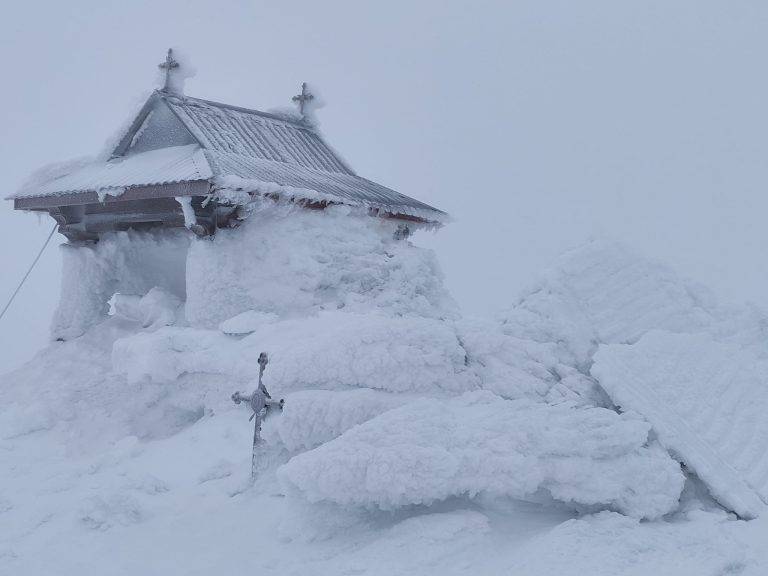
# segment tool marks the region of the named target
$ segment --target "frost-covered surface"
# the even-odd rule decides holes
[[[618,413],[604,390],[601,343],[623,351],[650,345],[660,329],[687,343],[700,337],[711,344],[673,348],[680,357],[712,356],[691,371],[711,369],[713,387],[721,382],[750,383],[741,375],[763,370],[765,316],[759,311],[726,307],[669,270],[607,243],[592,243],[565,256],[498,321],[462,317],[446,291],[434,255],[404,241],[394,241],[392,225],[342,211],[298,212],[286,205],[255,206],[242,225],[210,241],[163,234],[114,234],[94,245],[65,249],[69,265],[56,327],[66,341],[53,343],[31,362],[0,380],[0,573],[17,575],[148,574],[519,574],[526,575],[765,574],[768,564],[766,519],[743,522],[714,502],[700,478],[682,473],[650,414]],[[285,397],[286,408],[265,421],[257,483],[248,483],[252,427],[248,409],[232,405],[230,394],[253,389],[259,352],[271,353],[264,381],[274,397]],[[754,412],[740,410],[743,398],[726,394],[722,407],[759,429]],[[694,390],[695,376],[680,375],[681,390]],[[647,354],[640,354],[636,368],[646,370]],[[759,449],[747,441],[745,454]]]
[[[675,509],[684,483],[680,468],[659,446],[648,446],[649,425],[641,420],[621,416],[604,408],[576,408],[564,405],[553,406],[529,401],[506,401],[488,392],[465,394],[450,400],[422,400],[384,414],[311,451],[295,457],[278,471],[279,476],[313,502],[326,500],[345,505],[377,506],[386,509],[416,504],[428,504],[454,496],[487,494],[525,499],[547,491],[553,498],[576,505],[609,507],[638,518],[657,518]]]
[[[195,214],[194,209],[192,206],[192,198],[188,196],[183,197],[174,197],[181,207],[184,219],[185,227],[190,229],[197,223]]]
[[[69,160],[50,163],[39,168],[29,175],[22,183],[19,189],[13,194],[7,196],[6,198],[9,199],[31,195],[37,195],[40,187],[52,181],[79,170],[90,165],[96,161],[93,157],[83,156],[84,157],[74,158]]]
[[[442,274],[433,253],[392,238],[397,223],[349,214],[349,209],[339,207],[317,212],[269,202],[254,205],[247,220],[237,229],[219,231],[214,240],[193,242],[187,269],[187,317],[194,325],[210,327],[248,310],[275,313],[282,316],[308,313],[323,309],[368,310],[372,305],[394,315],[416,315],[440,318],[458,316],[457,308],[442,283]]]
[[[363,314],[329,310],[309,318],[293,319],[263,325],[241,340],[216,331],[175,327],[128,336],[115,342],[115,369],[126,374],[132,382],[146,378],[158,382],[172,381],[183,373],[220,373],[239,380],[251,380],[258,372],[257,358],[260,350],[268,350],[272,359],[270,378],[273,387],[280,392],[306,388],[333,389],[343,387],[363,387],[398,392],[461,392],[478,387],[477,376],[465,366],[465,353],[449,324],[431,319],[392,317],[379,313]]]
[[[54,338],[69,339],[82,335],[88,328],[103,320],[109,309],[108,302],[115,293],[142,297],[153,288],[158,287],[180,298],[184,298],[186,259],[189,237],[174,233],[154,234],[129,231],[103,235],[98,243],[74,246],[67,244],[61,246],[63,262],[60,303],[54,316],[51,333]]]
[[[182,48],[176,47],[172,47],[172,58],[177,62],[177,67],[173,68],[167,76],[165,69],[159,69],[157,75],[157,83],[160,88],[165,87],[170,93],[182,96],[185,94],[185,84],[187,80],[195,77],[197,70],[189,54]]]
[[[768,500],[768,389],[768,361],[737,345],[718,342],[705,333],[692,335],[650,332],[634,345],[613,345],[600,347],[592,370],[618,406],[644,414],[653,425],[662,443],[680,457],[707,485],[715,497],[730,509],[747,518],[755,517],[765,512],[765,504]]]
[[[413,400],[413,396],[398,394],[390,394],[368,389],[342,391],[320,390],[307,390],[289,394],[285,397],[286,405],[279,418],[272,418],[264,425],[263,436],[268,443],[284,447],[291,452],[308,450],[332,440],[348,430],[396,407],[400,406]]]
[[[271,195],[286,201],[339,204],[385,215],[405,215],[414,217],[434,227],[449,222],[448,214],[425,203],[357,175],[323,139],[317,130],[313,112],[321,103],[319,98],[313,99],[301,121],[284,114],[275,115],[184,96],[183,81],[189,67],[183,65],[173,70],[167,90],[154,91],[129,126],[120,130],[108,154],[84,165],[80,163],[63,165],[38,172],[12,198],[54,196],[76,192],[97,192],[100,202],[117,190],[132,187],[194,181],[208,181],[218,190],[217,198],[224,203],[247,204],[252,196]]]
[[[210,178],[213,174],[200,148],[195,145],[182,145],[163,148],[123,157],[113,159],[109,161],[93,160],[89,162],[77,161],[44,171],[30,179],[12,198],[62,195],[71,192],[79,192],[96,191],[99,202],[104,202],[108,196],[114,198],[120,196],[128,187],[157,185],[185,181],[195,181]]]
[[[140,322],[142,328],[156,328],[173,325],[178,321],[179,312],[182,302],[177,296],[159,287],[155,287],[142,296],[116,293],[109,301],[110,309],[109,314],[122,316],[129,320]]]
[[[224,321],[219,324],[219,328],[223,333],[233,335],[245,335],[253,332],[265,324],[273,323],[279,319],[277,315],[273,313],[258,312],[254,310],[246,310],[246,311]]]
[[[501,316],[505,332],[519,337],[557,344],[562,357],[578,364],[587,365],[598,343],[617,343],[634,342],[647,330],[656,329],[685,333],[710,330],[725,333],[741,330],[743,323],[756,324],[755,316],[744,318],[745,310],[735,310],[721,306],[706,288],[681,277],[671,269],[657,262],[640,257],[624,246],[604,241],[592,241],[563,255],[516,304]]]

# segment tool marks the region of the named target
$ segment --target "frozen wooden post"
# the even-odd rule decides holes
[[[307,86],[306,82],[303,82],[301,88],[301,92],[299,95],[293,96],[292,101],[298,104],[300,114],[304,117],[304,112],[305,104],[314,99],[314,95],[313,95],[307,91]]]
[[[248,419],[254,421],[254,429],[252,449],[252,460],[251,477],[253,481],[256,478],[257,472],[257,451],[258,447],[261,443],[261,438],[260,434],[262,421],[269,413],[273,407],[277,407],[282,411],[284,404],[284,400],[274,401],[271,397],[262,381],[264,371],[269,360],[266,352],[261,352],[258,359],[259,371],[258,386],[252,394],[246,395],[236,392],[232,395],[232,400],[237,404],[244,402],[248,403],[253,411],[252,416]]]

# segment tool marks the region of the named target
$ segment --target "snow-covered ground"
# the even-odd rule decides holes
[[[57,340],[23,367],[0,378],[0,575],[309,574],[607,574],[765,574],[768,570],[768,514],[746,522],[724,508],[721,490],[709,495],[707,474],[696,475],[697,455],[664,434],[664,420],[623,400],[630,376],[668,385],[670,373],[686,401],[677,414],[696,409],[697,374],[719,370],[706,384],[716,393],[722,382],[734,382],[724,410],[710,410],[711,445],[729,431],[728,420],[746,413],[749,420],[736,431],[759,430],[760,405],[748,401],[763,375],[765,316],[759,311],[721,305],[705,290],[615,244],[595,241],[564,255],[496,319],[464,318],[443,286],[439,266],[430,252],[392,238],[393,224],[341,210],[322,213],[268,205],[256,207],[240,228],[219,233],[215,240],[189,240],[175,235],[117,234],[90,248],[66,249],[63,301],[54,325]],[[286,399],[285,410],[265,421],[257,481],[250,483],[250,411],[231,402],[232,392],[252,390],[260,351],[271,353],[264,380],[272,395]],[[740,452],[725,443],[739,471],[758,485],[765,457],[754,442]],[[671,350],[687,363],[647,363]]]

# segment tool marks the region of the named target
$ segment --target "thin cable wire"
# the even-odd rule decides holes
[[[39,260],[50,241],[59,224],[54,224],[54,225],[45,242],[30,266],[26,273],[21,280],[0,314],[0,318],[1,320],[17,295],[30,274]]]

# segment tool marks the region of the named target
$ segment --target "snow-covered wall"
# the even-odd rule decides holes
[[[357,214],[343,207],[317,211],[267,201],[249,207],[249,216],[238,229],[220,229],[214,238],[196,239],[185,231],[123,232],[106,234],[95,244],[64,245],[61,300],[53,322],[53,338],[69,339],[80,335],[106,315],[110,298],[117,292],[141,297],[157,286],[185,301],[185,317],[192,326],[212,328],[241,313],[268,313],[280,318],[303,316],[323,310],[368,311],[375,309],[394,317],[416,316],[437,319],[458,318],[457,307],[444,287],[442,273],[433,253],[392,237],[399,223]]]
[[[237,229],[218,231],[214,238],[193,241],[188,259],[186,317],[193,326],[214,327],[221,322],[248,310],[275,313],[282,317],[307,314],[318,310],[344,308],[348,310],[376,307],[395,315],[416,315],[428,317],[452,317],[457,314],[456,307],[443,285],[443,277],[434,253],[392,238],[398,223],[381,219],[355,215],[345,208],[333,208],[317,211],[267,202],[254,207],[247,220]]]
[[[187,234],[164,230],[160,232],[121,232],[106,234],[96,244],[62,245],[63,270],[60,302],[53,319],[52,338],[70,339],[79,336],[106,316],[109,308],[108,302],[115,293],[143,296],[156,286],[182,299],[185,294],[185,271],[189,240]]]

